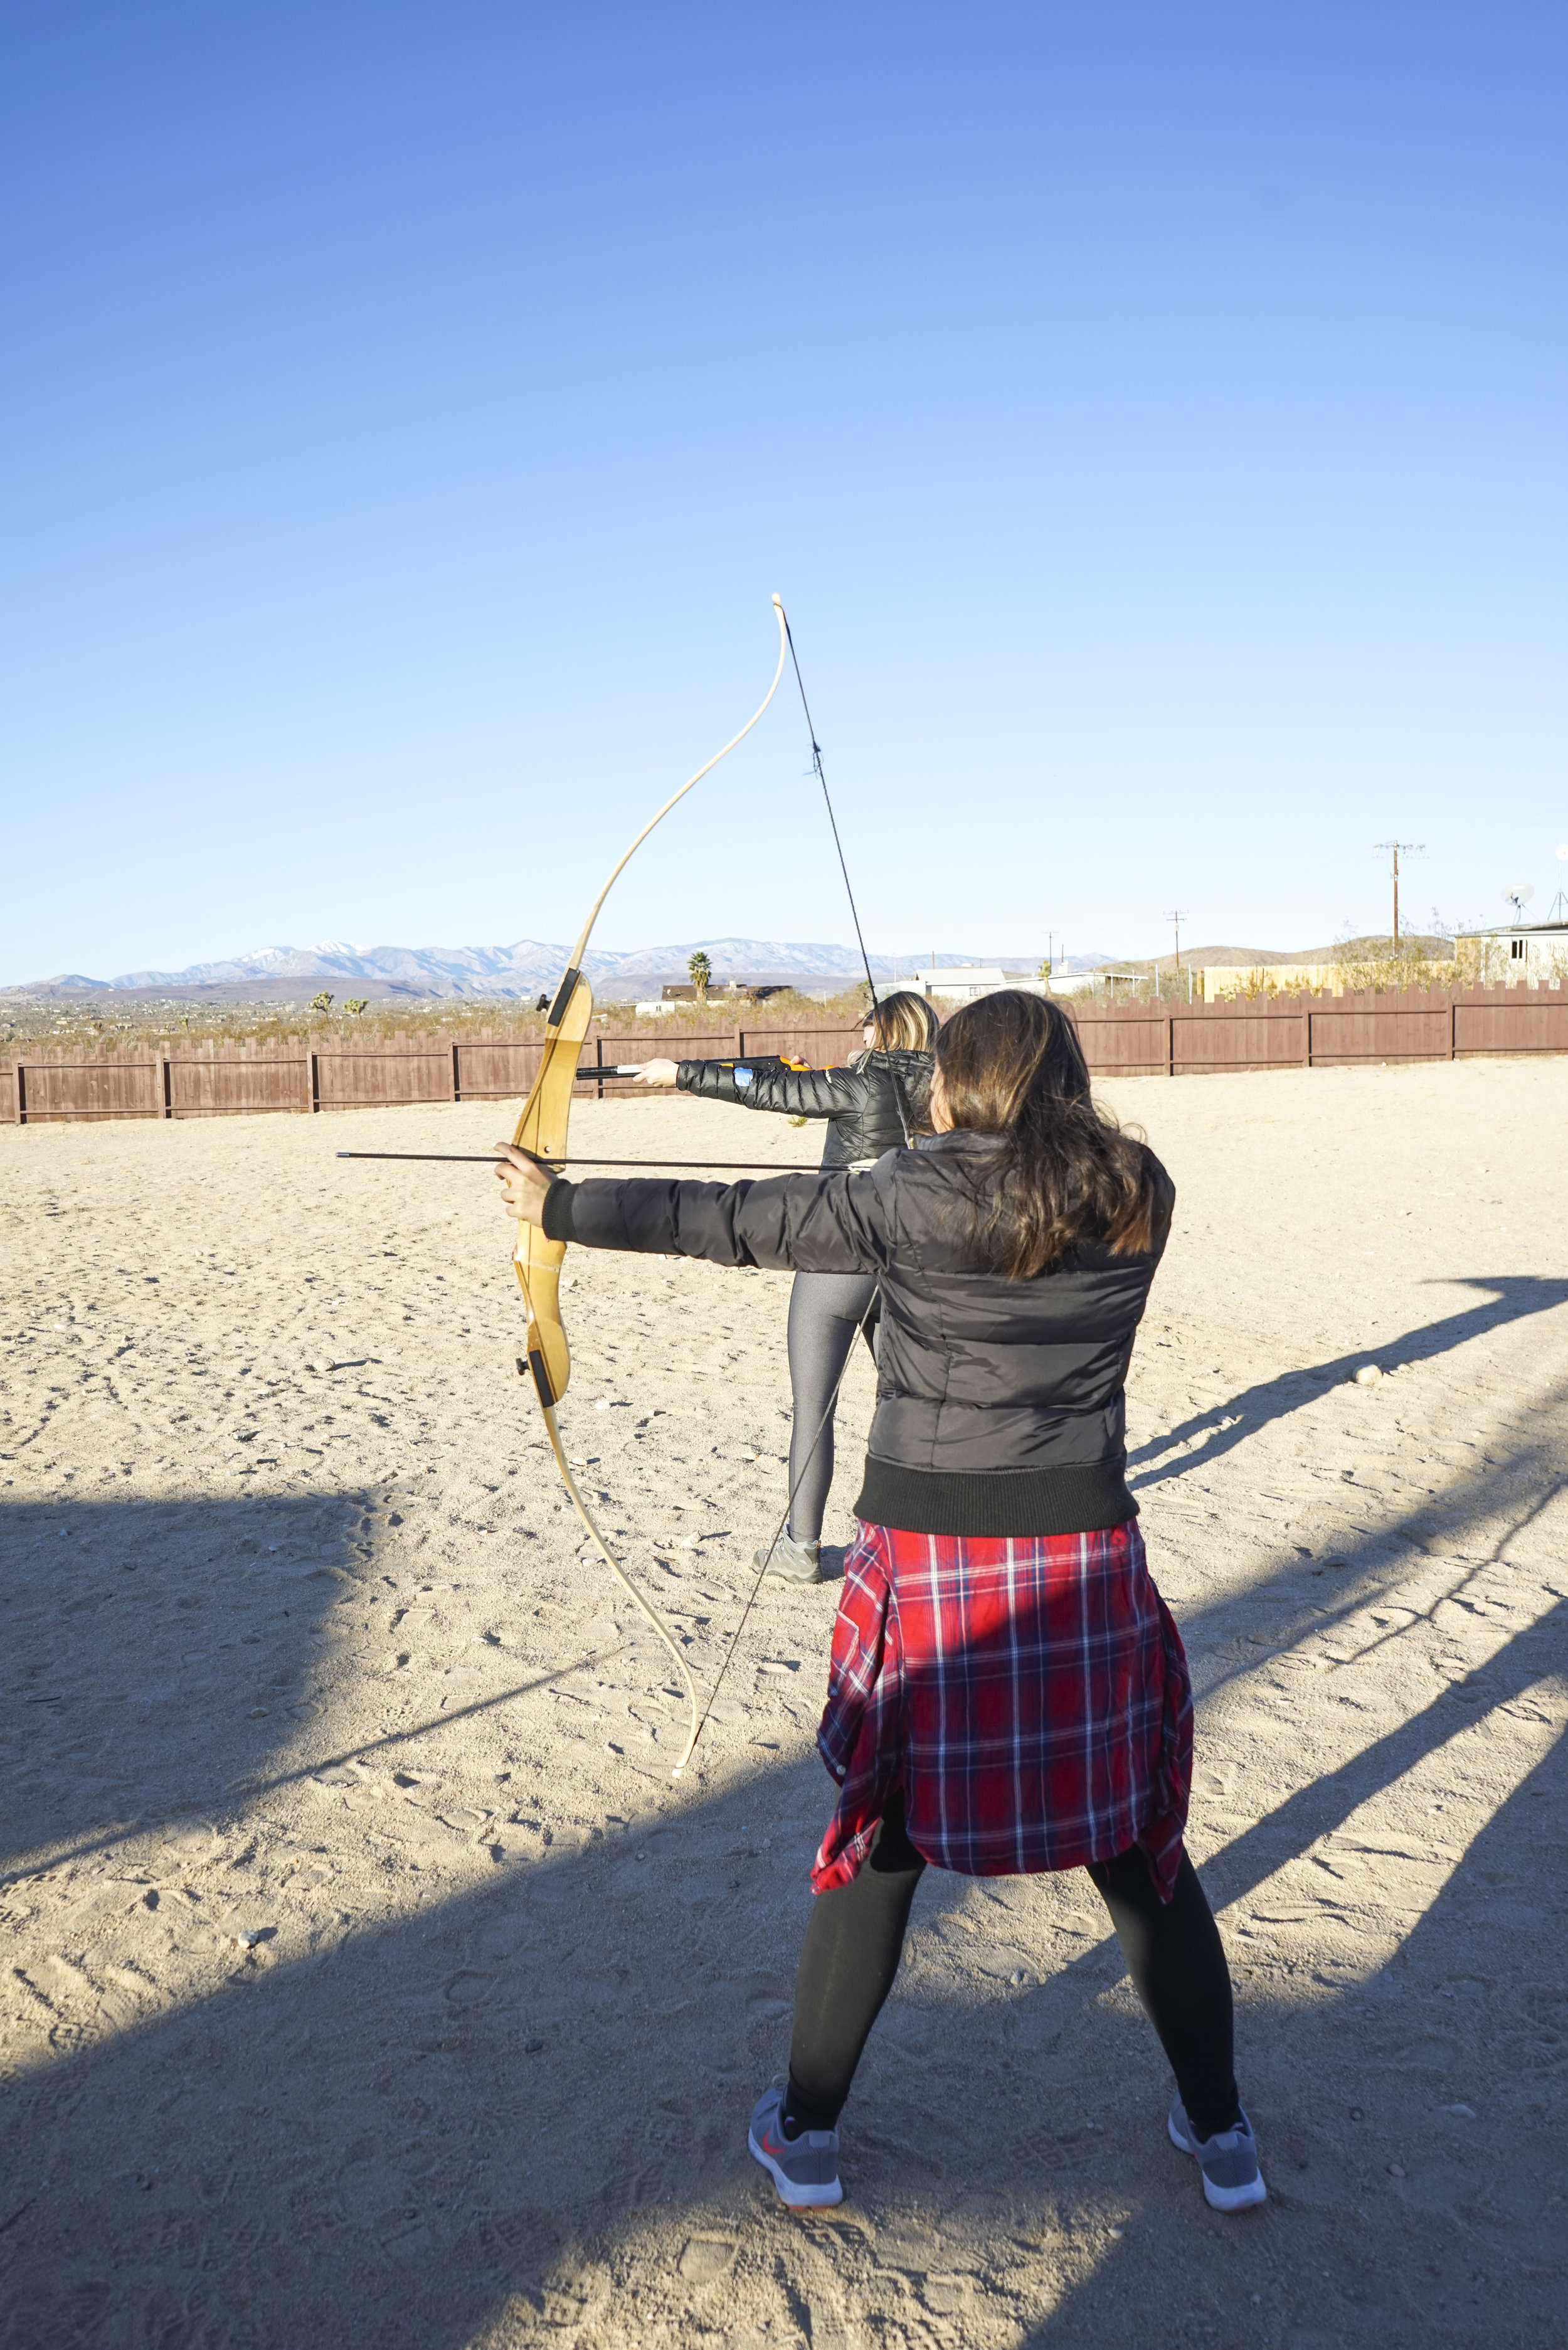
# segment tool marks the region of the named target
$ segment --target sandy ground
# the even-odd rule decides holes
[[[1568,1063],[1517,1062],[1123,1083],[1111,1095],[1168,1160],[1181,1201],[1133,1371],[1131,1444],[1152,1564],[1189,1639],[1200,1705],[1192,1846],[1221,1918],[1238,1986],[1241,2074],[1272,2191],[1262,2213],[1221,2220],[1163,2135],[1167,2077],[1086,1880],[926,1880],[906,1963],[846,2115],[842,2210],[793,2220],[744,2152],[750,2102],[783,2058],[809,1860],[831,1794],[812,1744],[835,1591],[769,1586],[750,1620],[691,1776],[671,1782],[683,1726],[666,1659],[581,1542],[514,1366],[523,1320],[484,1169],[342,1164],[339,1148],[484,1149],[504,1121],[485,1107],[0,1133],[5,1294],[0,1432],[4,1783],[0,2343],[489,2350],[523,2343],[933,2345],[1160,2343],[1546,2345],[1565,2309],[1563,1869]],[[705,1689],[779,1508],[787,1432],[784,1277],[576,1253],[566,1303],[576,1350],[566,1442],[631,1570],[680,1633]],[[579,1109],[574,1147],[614,1156],[808,1155],[810,1136],[714,1106],[655,1101]],[[846,1383],[832,1535],[845,1539],[871,1382],[858,1362]]]

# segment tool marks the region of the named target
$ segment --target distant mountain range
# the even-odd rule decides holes
[[[106,981],[73,972],[0,990],[4,993],[51,1001],[108,992],[140,995],[217,996],[234,1001],[295,1001],[326,985],[355,983],[372,998],[528,997],[556,986],[569,951],[566,944],[524,941],[500,947],[421,948],[368,947],[335,939],[304,949],[279,947],[175,971],[134,971]],[[664,983],[687,979],[689,958],[700,950],[708,955],[717,986],[732,978],[758,984],[794,981],[807,987],[854,982],[863,969],[857,951],[838,945],[724,938],[651,945],[623,954],[592,948],[585,957],[585,971],[600,998],[629,997]],[[874,976],[888,981],[930,964],[929,951],[870,956]],[[984,962],[1023,972],[1038,967],[1037,952],[1012,956],[939,953],[937,962],[946,966]],[[1065,959],[1065,969],[1088,970],[1112,959],[1098,953]]]

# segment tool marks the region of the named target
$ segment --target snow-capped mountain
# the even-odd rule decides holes
[[[75,972],[11,988],[10,993],[58,995],[119,991],[179,993],[213,988],[256,998],[298,995],[302,983],[358,983],[371,997],[524,997],[556,986],[568,951],[565,943],[524,940],[506,946],[410,949],[329,940],[304,949],[280,946],[176,970],[142,970],[103,981]],[[857,950],[834,944],[728,937],[692,941],[658,943],[625,952],[591,948],[585,958],[586,972],[600,996],[686,978],[689,960],[699,949],[708,955],[717,986],[732,978],[756,983],[796,980],[805,984],[852,983],[863,969]],[[899,955],[872,954],[872,972],[880,981],[901,977],[930,963],[929,951]],[[984,962],[1023,971],[1034,969],[1039,956],[996,957],[942,952],[936,959],[943,966]],[[1105,957],[1073,957],[1069,968],[1091,967]]]

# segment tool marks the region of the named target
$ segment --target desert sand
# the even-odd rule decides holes
[[[289,2350],[502,2350],[512,2344],[967,2345],[1547,2345],[1568,2308],[1563,1926],[1568,1430],[1568,1062],[1518,1061],[1120,1083],[1107,1096],[1168,1159],[1181,1196],[1130,1380],[1130,1446],[1151,1564],[1187,1637],[1199,1702],[1191,1839],[1233,1961],[1241,2079],[1272,2192],[1255,2215],[1216,2216],[1163,2131],[1168,2078],[1087,1879],[925,1880],[907,1959],[844,2119],[843,2208],[793,2219],[744,2148],[750,2104],[784,2059],[809,1860],[833,1792],[813,1748],[836,1589],[763,1588],[687,1777],[670,1777],[685,1732],[669,1661],[581,1538],[516,1369],[523,1317],[486,1169],[342,1163],[339,1149],[483,1150],[511,1118],[486,1107],[0,1133],[5,1308],[0,1390],[4,1774],[0,2340],[12,2350],[279,2345]],[[562,1426],[607,1533],[709,1687],[784,1501],[786,1277],[573,1253],[566,1300],[576,1363]],[[580,1107],[573,1148],[614,1156],[812,1159],[814,1135],[716,1106],[656,1100]],[[873,1385],[864,1359],[846,1381],[830,1538],[845,1542]]]

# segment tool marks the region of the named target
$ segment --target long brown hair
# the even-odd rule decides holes
[[[996,1137],[997,1149],[974,1169],[978,1238],[982,1257],[993,1269],[1021,1280],[1042,1274],[1076,1242],[1094,1240],[1121,1254],[1150,1249],[1165,1205],[1157,1160],[1093,1103],[1089,1076],[1075,1024],[1064,1008],[1033,993],[1008,988],[956,1010],[940,1029],[934,1050],[953,1127]]]

